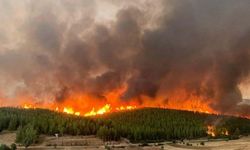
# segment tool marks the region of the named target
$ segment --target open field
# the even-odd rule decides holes
[[[57,138],[53,136],[46,136],[42,135],[40,138],[40,143],[31,146],[27,149],[42,150],[51,150],[56,149],[61,150],[59,149],[70,150],[79,150],[83,149],[92,150],[104,150],[106,145],[112,149],[117,150],[158,150],[162,149],[169,150],[250,150],[250,137],[243,137],[237,140],[232,140],[228,141],[222,140],[212,140],[208,141],[207,139],[197,140],[184,140],[185,144],[181,143],[174,144],[171,142],[154,143],[150,143],[147,145],[139,144],[141,143],[134,144],[125,139],[122,139],[119,141],[104,142],[100,139],[94,136],[66,136]],[[15,141],[15,132],[2,132],[0,135],[0,143],[9,145]],[[199,144],[204,141],[205,145],[203,146]],[[18,149],[25,149],[21,146],[18,146]],[[187,146],[186,143],[192,144],[192,146]]]

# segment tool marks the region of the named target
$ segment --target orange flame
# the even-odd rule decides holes
[[[64,107],[63,112],[69,114],[74,115],[72,114],[79,116],[80,114],[80,112],[76,112],[72,109],[74,108],[66,107]],[[58,108],[58,107],[57,106],[57,108]]]
[[[229,134],[227,130],[223,131],[222,130],[222,134],[228,136]]]
[[[107,104],[105,105],[101,108],[99,110],[95,111],[95,107],[94,109],[93,107],[91,111],[84,114],[84,116],[90,116],[101,115],[105,113],[110,112],[110,104]]]
[[[118,111],[129,110],[136,109],[136,106],[119,106],[121,107],[117,107],[116,110]]]
[[[30,105],[26,104],[22,107],[25,109],[35,109],[37,107],[35,107],[30,104],[28,104]]]
[[[92,110],[83,114],[83,116],[87,116],[85,117],[91,116],[100,115],[111,112],[115,112],[111,110],[113,110],[114,109],[112,109],[110,104],[105,104],[104,106],[97,110],[94,108],[92,108]],[[79,116],[81,115],[81,112],[80,111],[76,111],[71,107],[63,107],[62,111],[60,111],[60,109],[61,108],[57,107],[53,110],[57,112],[58,112],[62,112],[67,114]],[[135,109],[137,108],[136,106],[132,106],[128,105],[129,106],[124,106],[116,107],[114,110],[117,111],[122,111]],[[33,108],[35,108],[33,109],[37,108],[31,105],[24,104],[23,108],[25,109],[29,109]]]
[[[95,107],[94,109],[93,107],[91,111],[84,114],[84,116],[91,116],[100,115],[111,112],[112,110],[111,105],[109,104],[104,105],[102,108],[98,109],[100,110],[95,111]],[[118,111],[122,111],[136,109],[136,106],[132,106],[128,105],[130,106],[124,106],[116,107],[115,110]]]
[[[215,131],[215,127],[210,125],[208,125],[207,128],[207,134],[213,137],[215,137],[216,136]]]
[[[172,109],[185,110],[197,112],[210,113],[214,113],[216,114],[219,113],[210,108],[210,104],[214,101],[205,99],[200,96],[189,94],[183,90],[172,91],[171,93],[165,93],[161,94],[161,93],[154,98],[152,98],[142,95],[138,98],[133,98],[126,101],[119,100],[121,96],[126,90],[126,86],[104,93],[102,97],[97,97],[90,94],[76,92],[71,94],[62,102],[58,103],[53,100],[50,101],[42,100],[42,104],[41,102],[36,103],[32,98],[28,97],[22,97],[20,100],[20,105],[27,109],[32,108],[43,108],[52,110],[58,112],[63,112],[68,114],[86,116],[91,116],[105,114],[105,113],[123,111],[129,110],[146,107],[152,107]],[[168,94],[168,97],[164,96]]]
[[[223,128],[219,131],[217,131],[215,126],[209,125],[207,127],[207,134],[213,137],[217,136],[218,134],[228,136],[229,134],[227,129],[225,128]]]

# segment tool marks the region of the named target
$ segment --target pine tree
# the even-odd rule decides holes
[[[19,129],[16,136],[16,142],[19,143],[23,144],[26,148],[32,144],[37,142],[38,138],[38,134],[37,132],[31,124],[30,124],[26,125],[26,126],[22,128],[23,127],[19,128]]]

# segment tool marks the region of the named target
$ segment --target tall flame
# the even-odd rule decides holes
[[[95,110],[97,109],[93,107],[91,111],[83,113],[83,116],[89,117],[88,116],[102,115],[106,113],[118,111],[122,111],[135,109],[138,107],[129,105],[127,106],[123,106],[115,107],[115,109],[112,109],[111,105],[109,104],[105,104],[104,106],[99,109]],[[63,108],[61,111],[59,107],[57,107],[53,110],[57,112],[62,112],[67,114],[79,116],[81,115],[81,112],[80,111],[76,111],[71,107],[63,107]],[[33,109],[37,108],[31,105],[24,104],[23,107],[25,109],[29,109],[33,108],[35,108]]]
[[[210,104],[211,100],[206,100],[199,96],[194,95],[188,96],[186,92],[182,90],[179,90],[175,92],[169,93],[169,97],[167,99],[164,95],[160,95],[153,98],[143,96],[125,101],[120,100],[121,95],[123,94],[127,87],[125,85],[124,87],[105,93],[103,97],[96,97],[83,93],[73,93],[68,96],[64,101],[56,102],[58,101],[48,101],[44,100],[43,103],[37,103],[33,100],[25,97],[19,102],[23,107],[27,109],[32,108],[43,108],[48,109],[59,112],[63,112],[67,114],[86,116],[91,116],[100,115],[111,112],[124,111],[129,110],[146,107],[152,107],[172,109],[185,110],[197,112],[210,113],[218,114],[219,113],[210,108]]]
[[[110,104],[107,104],[105,105],[101,108],[99,110],[95,111],[95,107],[94,109],[93,107],[91,111],[84,114],[84,116],[90,116],[101,115],[105,113],[110,112]]]
[[[64,107],[63,112],[69,114],[73,114],[79,116],[80,114],[80,112],[76,112],[72,109],[74,108],[67,107]],[[58,107],[57,106],[56,111],[58,111]]]

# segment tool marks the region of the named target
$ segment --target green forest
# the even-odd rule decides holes
[[[250,134],[250,120],[243,118],[239,118],[230,116],[216,115],[211,115],[202,113],[176,110],[153,108],[146,108],[133,110],[129,111],[112,113],[93,117],[84,117],[65,114],[43,109],[32,109],[10,108],[0,108],[0,131],[7,130],[12,131],[16,131],[16,142],[21,144],[27,147],[33,143],[37,142],[40,134],[51,135],[59,134],[60,136],[67,135],[96,135],[105,141],[118,140],[122,137],[126,138],[133,142],[161,141],[166,140],[192,139],[194,138],[207,137],[212,138],[223,137],[233,138],[240,135],[246,135]],[[216,137],[212,137],[207,134],[207,125],[215,125]],[[224,130],[228,131],[229,135],[224,134]]]

